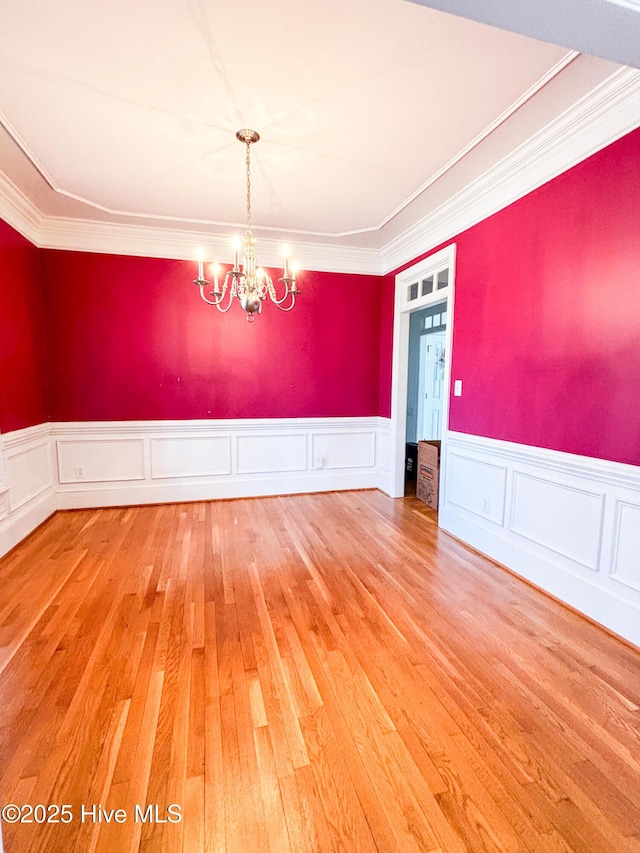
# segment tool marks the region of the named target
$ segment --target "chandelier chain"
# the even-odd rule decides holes
[[[247,225],[249,232],[251,229],[252,222],[251,219],[251,182],[250,159],[250,141],[246,140],[246,156],[247,178]]]

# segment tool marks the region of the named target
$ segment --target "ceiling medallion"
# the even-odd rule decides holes
[[[222,287],[220,287],[221,266],[216,263],[212,265],[213,289],[205,292],[210,282],[204,278],[204,251],[198,248],[198,275],[194,282],[199,288],[202,299],[208,304],[216,306],[220,312],[227,313],[236,298],[246,313],[248,321],[252,322],[262,310],[262,305],[268,297],[281,311],[290,311],[294,306],[296,297],[300,292],[296,283],[297,264],[289,259],[288,246],[284,247],[284,262],[283,275],[278,280],[282,287],[278,293],[272,279],[262,267],[256,267],[255,248],[256,241],[251,230],[251,181],[250,146],[261,138],[256,131],[245,128],[236,132],[237,139],[246,145],[247,230],[242,240],[236,236],[234,242],[234,260],[233,267],[225,272]]]

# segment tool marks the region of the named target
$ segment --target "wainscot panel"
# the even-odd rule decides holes
[[[312,434],[312,444],[313,466],[317,468],[345,469],[352,468],[370,468],[375,466],[375,431],[355,432],[351,434],[320,433],[316,432]]]
[[[0,478],[0,556],[4,555],[56,510],[56,503],[53,481],[50,439],[50,428],[48,424],[42,424],[3,434],[0,438],[1,455],[0,468],[5,473]]]
[[[440,525],[446,530],[634,644],[640,647],[640,532],[640,469],[633,466],[453,432],[447,437],[445,491],[441,504]],[[504,496],[505,522],[499,520]],[[493,517],[495,501],[499,507]]]
[[[458,453],[450,453],[448,500],[460,508],[500,525],[504,523],[504,511],[506,491],[506,480],[507,468],[503,465],[490,464]]]
[[[611,564],[611,576],[614,580],[626,585],[640,593],[640,504],[618,499],[616,503],[615,523],[613,541],[613,558]]]
[[[56,440],[59,484],[82,482],[115,482],[145,479],[144,448],[142,438],[102,438],[95,436],[84,440]]]
[[[547,548],[551,551],[563,555],[597,572],[602,533],[605,496],[602,492],[595,492],[590,489],[570,487],[556,481],[532,476],[515,470],[513,474],[512,505],[510,528],[513,532]]]
[[[51,424],[51,431],[57,450],[58,467],[56,487],[58,509],[241,497],[378,487],[388,491],[388,419],[374,418],[353,418],[67,423]]]
[[[152,438],[150,442],[151,458],[151,479],[163,479],[227,475],[231,474],[231,436],[194,436],[190,438],[179,437],[167,438]]]
[[[305,433],[275,434],[241,435],[236,437],[237,459],[237,474],[280,474],[285,472],[304,471],[307,467],[306,450],[307,438]]]

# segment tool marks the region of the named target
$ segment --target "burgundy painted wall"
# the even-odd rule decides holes
[[[615,461],[640,464],[640,130],[634,132],[496,214],[454,238],[457,244],[454,337],[452,356],[452,379],[463,379],[463,396],[450,401],[450,428],[457,431]],[[390,375],[381,371],[381,414],[390,398]],[[383,313],[391,312],[393,295],[385,288]]]
[[[44,341],[44,310],[41,296],[39,251],[8,225],[0,220],[0,431],[7,432],[48,421],[47,385],[46,381],[47,365]]]
[[[252,325],[237,305],[226,316],[205,305],[191,281],[195,274],[195,263],[49,250],[43,252],[43,270],[48,298],[50,377],[53,421],[154,419],[376,416],[379,408],[380,277],[306,272],[300,278],[302,294],[291,314],[282,313],[269,303]]]
[[[53,421],[191,418],[244,418],[389,415],[394,273],[382,277],[305,272],[301,299],[292,315],[282,314],[269,305],[252,326],[237,309],[224,316],[203,304],[191,282],[193,263],[47,250],[41,252],[0,222],[0,428],[5,431],[47,420],[46,365]],[[636,131],[505,209],[458,236],[453,377],[463,379],[464,397],[451,399],[450,424],[453,430],[640,465],[640,131]],[[40,287],[45,295],[48,348],[45,358]]]

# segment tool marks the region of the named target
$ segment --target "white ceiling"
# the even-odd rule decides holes
[[[402,0],[234,0],[168,0],[155,4],[116,0],[2,0],[0,14],[0,178],[45,216],[79,222],[122,223],[218,234],[237,230],[245,221],[244,148],[234,137],[238,127],[253,127],[263,137],[252,150],[253,211],[255,230],[267,237],[378,248],[419,215],[424,215],[613,74],[617,65]]]

